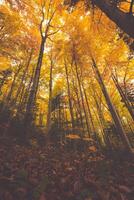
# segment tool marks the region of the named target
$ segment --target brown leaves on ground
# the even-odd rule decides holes
[[[91,148],[89,152],[84,152],[71,150],[67,150],[66,146],[56,146],[52,144],[42,147],[35,147],[33,148],[16,145],[8,147],[1,144],[0,151],[0,199],[5,200],[49,200],[121,200],[132,200],[134,195],[133,187],[134,183],[134,178],[133,174],[134,164],[132,160],[110,159],[103,155],[99,152],[94,150],[96,148]]]

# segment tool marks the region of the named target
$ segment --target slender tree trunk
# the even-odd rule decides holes
[[[93,120],[92,116],[91,111],[88,100],[87,95],[83,82],[82,81],[82,86],[85,98],[88,111],[89,116],[91,121],[92,127],[93,132],[96,132]]]
[[[58,127],[60,131],[61,129],[61,99],[59,97],[58,108]]]
[[[109,108],[110,113],[115,124],[116,128],[120,135],[122,139],[122,141],[127,150],[132,153],[132,149],[129,141],[126,135],[122,125],[120,119],[114,106],[113,103],[112,103],[106,88],[104,84],[103,80],[97,66],[95,61],[93,57],[92,60],[93,64],[92,66],[94,70],[96,77],[102,91],[105,98],[107,104]]]
[[[74,116],[72,102],[71,97],[71,93],[69,79],[68,68],[67,67],[66,60],[64,64],[65,68],[66,76],[67,85],[68,95],[69,105],[70,117],[71,115],[72,128],[76,127],[75,126],[74,121]]]
[[[46,124],[47,129],[47,133],[49,133],[51,122],[51,110],[52,104],[51,106],[52,98],[52,94],[53,80],[53,61],[51,60],[50,72],[49,85],[49,94],[48,107],[47,122],[47,126]]]
[[[25,91],[26,89],[24,83],[23,85],[20,96],[18,104],[19,107],[21,107],[21,103],[23,102],[24,94],[25,96]]]
[[[134,120],[134,113],[132,109],[131,110],[131,106],[126,96],[122,90],[122,89],[119,84],[118,81],[114,75],[113,74],[112,78],[119,93],[122,99],[125,104],[125,105],[129,112],[133,120]]]
[[[25,94],[23,100],[25,107],[25,111],[27,106],[28,105],[26,105],[28,101],[28,92],[31,91],[32,86],[35,72],[35,68],[33,67],[31,78],[30,78],[28,86],[25,92]]]
[[[8,76],[9,75],[5,74],[2,79],[0,85],[0,96],[2,92],[2,88]]]
[[[13,92],[15,85],[17,77],[22,67],[20,66],[22,65],[20,65],[17,70],[15,74],[14,75],[13,81],[9,92],[7,96],[6,103],[8,104],[10,101],[12,97]]]
[[[87,129],[87,131],[90,138],[90,130],[91,132],[90,127],[88,122],[87,113],[85,107],[84,101],[83,94],[81,86],[81,83],[78,71],[78,67],[76,62],[76,58],[75,57],[74,61],[76,73],[76,75],[78,83],[80,94],[82,102],[82,105],[85,117]]]
[[[99,121],[100,121],[101,129],[103,130],[102,133],[103,139],[105,143],[105,145],[106,143],[109,149],[109,146],[111,150],[111,143],[110,142],[108,133],[105,131],[105,125],[106,123],[103,112],[102,111],[101,106],[100,106],[96,97],[96,94],[93,86],[91,83],[92,87],[93,95],[95,102],[98,113]]]
[[[13,103],[17,102],[18,97],[24,85],[23,84],[25,83],[23,83],[26,78],[27,73],[29,68],[33,53],[33,49],[31,49],[27,64],[26,65],[26,66],[21,79],[20,84],[17,91],[14,99],[12,103],[15,104]]]
[[[133,13],[133,10],[134,0],[131,0],[129,12],[132,16]]]
[[[68,129],[68,121],[66,109],[66,104],[64,104],[63,108],[64,122],[64,128],[63,126],[64,130],[64,141],[66,144],[66,137]]]
[[[105,135],[106,133],[104,131],[104,122],[102,122],[99,115],[94,108],[96,107],[92,106],[92,109],[93,111],[98,124],[100,127],[101,132],[103,137],[104,143],[107,144],[106,140],[105,139]]]
[[[27,88],[24,87],[24,94],[21,94],[19,105],[18,111],[16,112],[21,112],[24,108],[24,112],[26,110],[26,106],[28,98],[28,92],[30,91],[33,80],[34,74],[34,70],[35,72],[34,68],[33,68],[31,76],[29,79],[29,82]]]
[[[76,105],[78,113],[80,117],[81,126],[83,130],[84,133],[85,131],[84,124],[83,120],[82,111],[80,99],[79,97],[78,90],[75,86],[74,80],[73,83],[74,91],[76,95],[77,101]],[[81,132],[80,136],[81,134],[81,140],[83,138],[83,134]],[[77,107],[77,105],[78,105],[78,106]]]
[[[43,124],[43,117],[44,113],[43,115],[42,111],[40,111],[39,118],[39,126],[42,126]]]
[[[1,91],[5,81],[5,75],[1,81],[0,86],[0,94],[1,96]]]
[[[25,118],[25,122],[26,124],[30,124],[32,121],[32,117],[35,104],[36,97],[38,88],[39,81],[41,69],[43,57],[44,50],[44,46],[46,41],[46,37],[42,37],[40,48],[40,52],[39,53],[37,65],[35,71],[34,77],[33,79],[33,83],[29,96],[27,104]]]

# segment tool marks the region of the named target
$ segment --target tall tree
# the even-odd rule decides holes
[[[122,89],[119,83],[118,78],[117,79],[113,73],[112,77],[118,91],[121,97],[123,102],[124,102],[126,107],[128,110],[130,114],[134,121],[134,112],[132,108],[131,109],[131,105],[127,97],[127,96]]]
[[[96,75],[96,77],[102,91],[108,106],[110,113],[115,124],[116,128],[120,135],[125,146],[128,151],[132,153],[133,152],[132,149],[131,145],[126,134],[124,130],[121,122],[117,112],[110,98],[104,83],[98,68],[96,63],[93,57],[92,58],[92,64],[94,71]]]
[[[52,4],[55,3],[51,0],[49,0],[46,4],[46,1],[43,1],[41,6],[42,14],[42,19],[40,23],[40,28],[41,42],[40,47],[37,64],[35,71],[35,75],[34,75],[32,88],[30,92],[28,101],[26,111],[25,123],[30,122],[33,109],[33,108],[35,105],[36,96],[38,89],[39,82],[41,69],[42,65],[44,50],[44,46],[49,36],[53,35],[58,32],[56,31],[54,31],[50,33],[49,34],[50,28],[54,27],[52,25],[52,21],[55,15],[57,9],[57,5],[55,6]],[[45,19],[47,22],[44,28]]]
[[[75,125],[74,122],[74,116],[72,103],[71,92],[69,80],[69,76],[68,67],[66,61],[66,59],[64,59],[64,63],[66,75],[67,87],[68,96],[69,104],[70,115],[71,117],[72,127],[73,129]]]
[[[118,4],[114,4],[115,0],[112,1],[108,0],[92,0],[94,1],[84,0],[88,3],[85,4],[88,5],[92,4],[94,9],[96,5],[102,12],[103,12],[120,28],[131,37],[134,38],[134,18],[132,10],[134,1],[132,0],[130,4],[130,11],[127,13],[121,10],[117,5]],[[65,4],[69,4],[70,6],[74,6],[79,0],[78,1],[74,0],[65,0]]]
[[[50,62],[50,70],[49,85],[49,91],[48,106],[47,120],[46,129],[47,127],[47,132],[48,134],[51,126],[51,118],[52,104],[52,94],[53,80],[53,67],[54,63],[53,62],[52,51],[51,49]]]

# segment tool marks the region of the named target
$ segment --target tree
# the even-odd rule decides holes
[[[132,1],[130,5],[130,9],[128,13],[127,13],[123,11],[117,7],[117,3],[114,7],[113,1],[107,0],[94,0],[90,2],[91,1],[86,0],[88,5],[92,4],[94,9],[94,6],[96,6],[109,17],[110,21],[111,20],[120,28],[131,37],[134,38],[134,18],[132,10],[133,6],[133,0]],[[74,5],[79,1],[74,0],[68,1],[65,0],[65,4],[70,4],[70,6]]]
[[[52,105],[52,94],[53,80],[53,69],[54,65],[53,61],[54,63],[53,59],[54,59],[52,56],[52,51],[51,49],[50,64],[50,70],[49,85],[49,93],[48,106],[47,121],[46,128],[47,126],[47,132],[48,134],[51,126],[51,119]]]
[[[93,57],[92,56],[92,60],[93,64],[92,65],[96,75],[97,80],[101,88],[103,93],[108,106],[110,112],[113,120],[115,124],[116,128],[118,131],[126,148],[128,151],[132,153],[133,152],[132,149],[131,145],[126,135],[119,117],[115,108],[111,101],[106,88],[102,79],[101,75],[99,71],[96,63]]]
[[[123,34],[120,30],[118,32],[115,24],[105,15],[98,9],[96,5],[106,1],[105,8],[111,9],[111,5],[115,12],[108,10],[111,15],[117,15],[117,10],[121,10],[121,12],[129,12],[130,19],[132,16],[133,6],[129,4],[112,0],[109,8],[108,0],[101,0],[92,2],[84,1],[88,9],[90,4],[92,10],[85,11],[85,7],[82,1],[78,3],[78,9],[72,9],[68,12],[62,1],[54,0],[32,0],[28,2],[24,0],[7,0],[0,2],[0,31],[0,41],[1,45],[0,54],[0,77],[1,82],[0,87],[2,94],[0,97],[1,105],[1,110],[0,117],[2,118],[5,111],[10,114],[7,119],[7,123],[10,127],[21,124],[27,132],[31,133],[35,126],[45,126],[44,130],[50,131],[54,121],[56,126],[60,127],[60,132],[65,130],[65,133],[73,132],[79,135],[83,141],[86,137],[91,137],[95,140],[99,147],[106,146],[111,148],[120,147],[124,142],[124,146],[131,151],[130,143],[132,139],[131,133],[134,127],[131,116],[133,116],[133,71],[131,70],[134,64],[132,51],[127,47],[134,41],[127,34]],[[24,134],[25,131],[21,130],[25,136],[30,134]],[[7,75],[9,69],[12,73]],[[54,100],[60,96],[59,101]],[[114,135],[114,140],[110,137]],[[107,135],[109,131],[111,136]],[[131,140],[129,142],[126,136]],[[114,127],[119,130],[117,132]]]
[[[5,83],[7,79],[12,73],[13,72],[9,69],[5,70],[3,70],[0,74],[0,76],[2,76],[0,79],[0,96],[2,92],[2,88]]]
[[[42,4],[41,3],[41,8],[42,18],[39,27],[40,28],[41,42],[40,47],[37,64],[35,71],[35,75],[34,75],[32,88],[30,92],[28,101],[27,105],[26,112],[25,122],[28,123],[30,122],[33,109],[33,108],[35,105],[36,95],[37,93],[40,76],[41,69],[42,65],[44,50],[44,46],[48,38],[49,37],[57,33],[57,30],[52,32],[50,32],[50,30],[53,26],[52,27],[52,22],[58,7],[57,3],[56,5],[53,5],[54,2],[51,0],[50,0],[46,3],[44,0]],[[44,28],[44,25],[45,19],[47,22]],[[44,13],[46,12],[47,14]],[[45,18],[46,16],[46,19]]]
[[[72,102],[71,93],[69,79],[68,67],[66,61],[66,59],[64,59],[64,63],[66,76],[67,85],[67,89],[69,104],[70,115],[71,117],[72,127],[73,129],[75,125],[74,122],[74,116]]]

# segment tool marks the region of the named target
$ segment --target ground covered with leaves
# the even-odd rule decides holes
[[[104,154],[92,147],[89,148],[84,151],[72,149],[62,144],[62,145],[52,143],[42,146],[24,146],[16,144],[10,144],[10,142],[7,144],[1,143],[0,148],[0,200],[71,200],[132,200],[134,196],[134,170],[134,161],[132,156],[119,154],[109,155]]]

